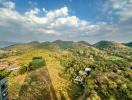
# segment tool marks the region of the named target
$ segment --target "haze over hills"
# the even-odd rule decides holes
[[[12,45],[17,43],[15,42],[3,41],[0,41],[0,48],[6,47]]]
[[[104,48],[114,48],[112,49],[117,48],[128,48],[128,46],[124,45],[124,44],[113,41],[101,41],[96,43],[92,46],[96,46],[95,47],[103,49]]]
[[[0,47],[15,48],[15,47],[18,48],[25,49],[23,48],[33,47],[38,48],[36,47],[41,48],[48,48],[46,49],[51,48],[58,48],[62,49],[73,48],[74,46],[81,45],[89,46],[93,46],[97,48],[103,49],[103,48],[107,49],[105,48],[114,48],[112,49],[117,48],[121,48],[119,49],[123,48],[126,49],[124,48],[128,49],[126,48],[131,47],[132,42],[128,43],[120,43],[113,41],[101,41],[94,44],[93,45],[85,41],[80,41],[76,42],[72,41],[68,41],[56,40],[57,41],[50,42],[46,41],[48,42],[42,42],[34,41],[27,43],[21,43],[9,42],[5,42],[7,41],[3,42],[1,40],[0,45]]]
[[[41,42],[35,41],[27,43],[18,43],[8,46],[2,49],[11,50],[19,50],[17,49],[21,50],[25,50],[30,48],[31,49],[41,49],[56,50],[63,49],[63,50],[71,48],[75,48],[83,46],[88,46],[89,45],[87,42],[87,45],[85,41],[85,43],[83,42],[79,42],[67,41],[55,40],[57,41],[49,42]]]
[[[130,43],[125,43],[123,44],[129,47],[132,47],[132,42],[128,42]]]

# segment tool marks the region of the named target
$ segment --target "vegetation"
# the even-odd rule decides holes
[[[34,70],[40,68],[44,66],[46,66],[46,64],[43,58],[41,57],[33,57],[31,62],[30,62],[28,66],[22,66],[19,71],[20,74],[24,74],[26,72]]]
[[[132,42],[128,42],[130,43],[125,43],[123,44],[129,47],[132,47]]]
[[[46,42],[40,43],[35,41],[29,43],[13,45],[3,49],[6,50],[15,50],[19,52],[13,55],[7,55],[4,59],[12,60],[17,58],[18,61],[20,61],[20,68],[11,72],[11,73],[6,70],[1,70],[0,74],[2,77],[9,76],[9,82],[8,80],[9,90],[9,98],[12,99],[26,100],[30,99],[35,100],[37,99],[42,100],[45,98],[48,100],[54,99],[63,100],[74,100],[78,99],[99,100],[131,100],[132,98],[132,69],[132,49],[122,44],[116,42],[104,41],[97,44],[91,45],[83,41],[78,42],[66,41],[62,41],[58,40],[53,42]],[[79,72],[84,70],[89,67],[92,70],[86,75],[80,75]],[[75,80],[77,76],[81,77],[83,80],[83,82],[77,83]]]
[[[0,70],[0,79],[1,79],[9,75],[11,73],[7,70],[5,69],[1,69],[3,70]]]
[[[66,76],[64,77],[66,78],[74,82],[75,77],[78,76],[78,72],[81,70],[83,70],[88,67],[89,68],[95,67],[94,68],[86,78],[85,76],[86,83],[82,84],[78,84],[79,90],[77,89],[75,93],[82,92],[83,92],[83,94],[73,95],[72,96],[77,99],[78,98],[82,95],[86,98],[95,99],[95,100],[98,98],[105,100],[106,99],[127,100],[132,99],[131,90],[132,88],[130,84],[131,84],[131,74],[132,72],[130,66],[131,68],[131,64],[132,58],[130,62],[130,60],[126,59],[123,57],[110,55],[109,52],[101,51],[96,49],[92,47],[88,47],[88,48],[71,49],[69,54],[64,54],[60,60],[62,65],[64,68],[62,75]],[[126,51],[128,52],[132,54],[131,51]],[[72,85],[74,89],[74,87],[76,86]],[[83,89],[81,88],[84,87]]]

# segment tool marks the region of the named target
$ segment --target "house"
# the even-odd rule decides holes
[[[4,78],[0,80],[0,100],[8,100],[8,95],[7,82],[7,78]]]
[[[78,82],[83,83],[84,80],[85,79],[80,76],[78,76],[74,79],[75,83],[80,83]]]
[[[79,73],[79,75],[87,75],[87,72],[82,70],[80,70]]]
[[[8,63],[6,62],[0,62],[0,68],[3,69],[7,67],[8,67]]]
[[[85,72],[89,72],[93,69],[90,68],[85,68]]]
[[[11,72],[15,70],[18,70],[20,68],[18,67],[14,68],[9,68],[8,70]]]
[[[85,77],[84,79],[83,75],[87,75],[86,76],[90,74],[88,73],[90,73],[92,69],[90,68],[85,68],[85,70],[81,70],[77,73],[79,74],[74,80],[75,83],[79,83],[84,84],[85,82]]]

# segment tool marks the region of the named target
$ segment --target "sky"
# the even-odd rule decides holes
[[[0,0],[0,41],[26,42],[33,41],[52,41],[56,40],[77,41],[86,41],[90,43],[94,43],[103,40],[115,41],[120,42],[128,42],[132,41],[132,0]]]

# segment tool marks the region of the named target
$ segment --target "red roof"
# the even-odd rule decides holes
[[[0,63],[0,67],[4,67],[5,65],[6,64]]]

